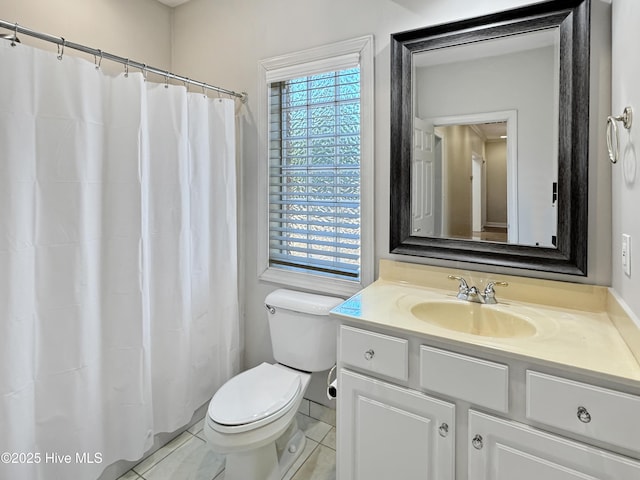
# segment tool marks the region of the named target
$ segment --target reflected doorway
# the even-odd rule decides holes
[[[412,234],[416,236],[428,236],[514,243],[518,242],[517,203],[517,135],[516,112],[504,111],[481,114],[431,119],[414,118],[414,146],[412,158]]]

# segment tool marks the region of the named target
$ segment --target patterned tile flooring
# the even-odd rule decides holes
[[[224,480],[224,462],[223,457],[211,451],[206,444],[202,428],[204,419],[198,423],[134,467],[117,480]],[[286,474],[283,480],[335,480],[335,412],[306,400],[301,409],[302,413],[298,413],[298,422],[307,437],[306,447],[300,456]]]

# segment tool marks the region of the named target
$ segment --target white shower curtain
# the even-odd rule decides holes
[[[109,78],[88,62],[67,55],[60,62],[53,53],[0,41],[0,254],[0,455],[0,477],[15,480],[95,479],[107,465],[120,459],[136,460],[152,445],[154,433],[179,429],[239,367],[234,101],[187,93],[185,88],[147,83],[139,73]]]

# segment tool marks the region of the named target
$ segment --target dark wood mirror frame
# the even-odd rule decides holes
[[[587,271],[589,105],[590,17],[590,0],[554,0],[485,16],[398,33],[391,35],[391,85],[390,198],[390,253],[585,276]],[[538,30],[559,26],[560,44],[558,156],[557,249],[522,245],[442,238],[417,237],[411,235],[411,172],[413,106],[412,93],[412,53],[425,51]]]

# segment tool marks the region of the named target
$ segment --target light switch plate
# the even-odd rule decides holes
[[[623,270],[626,275],[630,277],[631,275],[631,236],[627,234],[622,234],[622,249],[621,247],[622,264]]]

